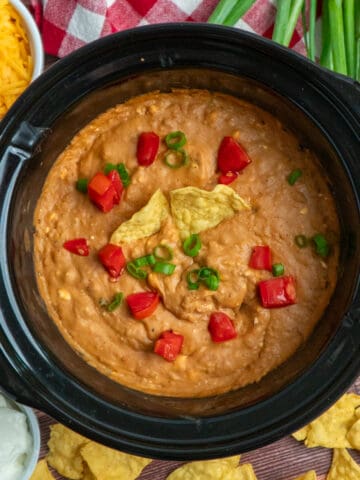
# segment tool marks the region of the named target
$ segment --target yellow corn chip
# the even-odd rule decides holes
[[[30,480],[55,480],[48,467],[46,460],[43,459],[38,462],[36,467],[31,477],[30,476]]]
[[[184,239],[190,235],[215,227],[222,221],[235,215],[235,213],[245,209],[250,209],[249,205],[231,188],[225,185],[219,184],[211,191],[204,190],[194,187],[186,187],[174,190],[170,192],[171,211],[175,223],[180,232],[180,236]]]
[[[320,446],[328,448],[351,448],[351,444],[347,437],[347,433],[357,420],[356,409],[360,404],[360,396],[353,394],[345,394],[340,400],[335,403],[332,407],[306,427],[306,432],[305,445],[310,448]],[[305,433],[303,428],[294,434],[295,438],[302,439]]]
[[[145,467],[151,462],[151,460],[124,453],[107,447],[94,442],[90,442],[81,448],[81,455],[86,462],[91,472],[97,480],[121,480],[119,479],[133,480],[137,478]]]
[[[83,460],[80,454],[80,448],[88,442],[89,440],[60,424],[51,425],[50,439],[48,443],[49,451],[47,458],[48,463],[63,476],[73,480],[77,480],[82,478],[83,470]]]
[[[311,470],[300,476],[293,480],[317,480],[317,476],[315,470]]]
[[[359,450],[360,450],[360,419],[353,424],[347,434],[347,439],[350,443],[352,448]]]
[[[355,462],[346,449],[335,449],[333,455],[332,464],[326,480],[360,480],[360,469],[359,465]]]
[[[137,212],[127,221],[122,223],[112,234],[110,242],[113,244],[120,245],[125,242],[128,242],[152,235],[160,230],[163,220],[165,220],[169,214],[169,207],[167,199],[161,191],[157,190],[152,196],[146,205]]]
[[[300,441],[304,441],[306,438],[307,437],[310,426],[308,425],[305,426],[291,435],[297,440]]]
[[[166,480],[225,480],[225,475],[235,469],[239,465],[240,455],[226,458],[214,460],[190,462],[178,468],[169,475]],[[229,480],[231,480],[230,476]]]
[[[226,476],[220,477],[224,480],[257,480],[255,473],[251,464],[245,464],[241,465],[237,468],[231,471],[227,474],[224,475]]]

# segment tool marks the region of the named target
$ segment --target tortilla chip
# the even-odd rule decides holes
[[[360,450],[360,419],[358,419],[351,427],[347,434],[347,437],[346,437],[350,444],[352,449],[353,448],[359,450]]]
[[[219,184],[211,191],[209,191],[190,186],[174,190],[170,192],[170,200],[172,216],[182,239],[186,238],[191,234],[195,234],[214,227],[224,220],[235,215],[235,213],[250,207],[233,189],[225,185]]]
[[[311,470],[300,476],[293,480],[317,480],[317,476],[315,470]]]
[[[346,449],[335,449],[333,454],[333,458],[331,467],[329,472],[327,476],[327,480],[360,480],[360,466],[355,462]]]
[[[138,211],[128,220],[122,223],[113,233],[110,240],[110,243],[118,245],[153,235],[161,229],[162,222],[169,216],[169,207],[167,199],[159,188],[152,196],[146,205]]]
[[[49,465],[54,468],[57,472],[63,476],[73,480],[81,479],[83,474],[83,460],[80,453],[80,448],[88,442],[88,439],[60,424],[55,424],[50,427],[50,439],[48,443],[49,451],[47,458]]]
[[[95,442],[90,442],[81,448],[81,455],[86,462],[91,472],[97,480],[118,480],[123,479],[130,480],[134,480],[140,475],[142,471],[152,460],[140,457],[139,457],[121,452],[99,444]]]
[[[299,441],[303,441],[305,440],[307,436],[309,431],[310,425],[306,425],[306,426],[292,434],[292,435],[295,439]]]
[[[234,470],[239,465],[240,455],[226,458],[214,460],[189,462],[175,470],[168,476],[166,480],[225,480],[227,474]],[[233,480],[230,476],[228,480]],[[234,477],[234,479],[238,477]]]
[[[43,459],[38,462],[32,475],[29,480],[55,480],[48,467],[48,465],[45,459]]]
[[[332,407],[306,427],[307,431],[305,441],[305,445],[310,448],[319,446],[329,448],[351,448],[352,446],[347,437],[348,432],[357,420],[356,409],[360,404],[360,396],[353,394],[345,394],[340,400],[335,403]],[[304,434],[303,429],[295,434],[295,438],[302,438]]]
[[[231,471],[223,477],[220,477],[224,480],[257,480],[255,473],[251,464],[245,464],[241,465],[237,468]]]

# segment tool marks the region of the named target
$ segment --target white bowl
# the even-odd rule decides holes
[[[9,3],[17,10],[23,21],[23,24],[27,34],[29,40],[31,53],[33,61],[33,69],[32,80],[38,77],[42,72],[44,68],[44,51],[42,42],[39,30],[36,23],[34,19],[27,8],[21,0],[9,0]]]
[[[27,421],[29,431],[32,441],[31,449],[28,454],[24,464],[23,474],[22,475],[21,480],[29,480],[34,470],[39,458],[41,441],[40,430],[39,424],[36,416],[33,410],[30,408],[14,401],[0,389],[0,395],[5,396],[6,401],[10,407],[21,412],[25,414]]]

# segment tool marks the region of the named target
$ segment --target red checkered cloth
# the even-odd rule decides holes
[[[218,3],[218,0],[30,0],[33,12],[41,31],[46,53],[61,57],[92,41],[115,32],[138,26],[166,22],[206,22],[208,18]],[[250,9],[236,25],[236,27],[271,38],[276,10],[273,0],[257,0]],[[299,20],[290,47],[299,52],[305,54],[301,22]]]

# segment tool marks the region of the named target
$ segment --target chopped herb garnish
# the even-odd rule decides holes
[[[126,268],[128,273],[135,278],[140,279],[146,279],[148,275],[148,273],[144,270],[139,267],[136,266],[133,261],[127,263]]]
[[[154,248],[153,253],[153,254],[158,261],[169,261],[173,259],[173,249],[169,246],[165,244],[160,244]]]
[[[183,243],[183,249],[185,254],[191,257],[195,257],[199,252],[202,246],[201,240],[198,234],[192,234],[188,238],[187,237]]]
[[[302,170],[300,169],[295,169],[288,175],[287,180],[289,184],[289,185],[293,186],[296,182],[302,175]]]
[[[324,235],[320,234],[317,234],[312,237],[312,239],[315,245],[315,250],[318,255],[324,258],[328,256],[329,254],[330,248],[327,240],[326,239]]]
[[[281,263],[276,263],[272,265],[272,273],[274,277],[282,276],[284,273],[284,265]]]
[[[181,167],[187,164],[188,162],[188,157],[187,153],[183,150],[181,149],[177,149],[179,150],[169,150],[165,155],[163,160],[166,165],[171,168],[176,169]]]
[[[89,180],[85,178],[81,178],[83,179],[78,179],[76,183],[76,188],[79,192],[83,193],[87,193],[88,186]]]
[[[116,293],[112,300],[110,304],[107,305],[107,310],[110,312],[112,312],[121,305],[123,298],[123,293],[121,292],[117,292],[119,293]]]
[[[172,275],[176,267],[176,265],[171,263],[165,262],[158,262],[154,264],[152,268],[155,273],[161,273],[165,275]]]
[[[184,133],[180,131],[176,131],[169,133],[165,138],[165,142],[168,148],[172,150],[178,150],[183,147],[186,143],[187,141],[186,137]]]
[[[125,188],[131,183],[131,178],[128,172],[124,163],[115,164],[109,163],[107,163],[104,168],[104,172],[107,176],[111,171],[115,170],[118,172],[121,179],[122,183]]]

